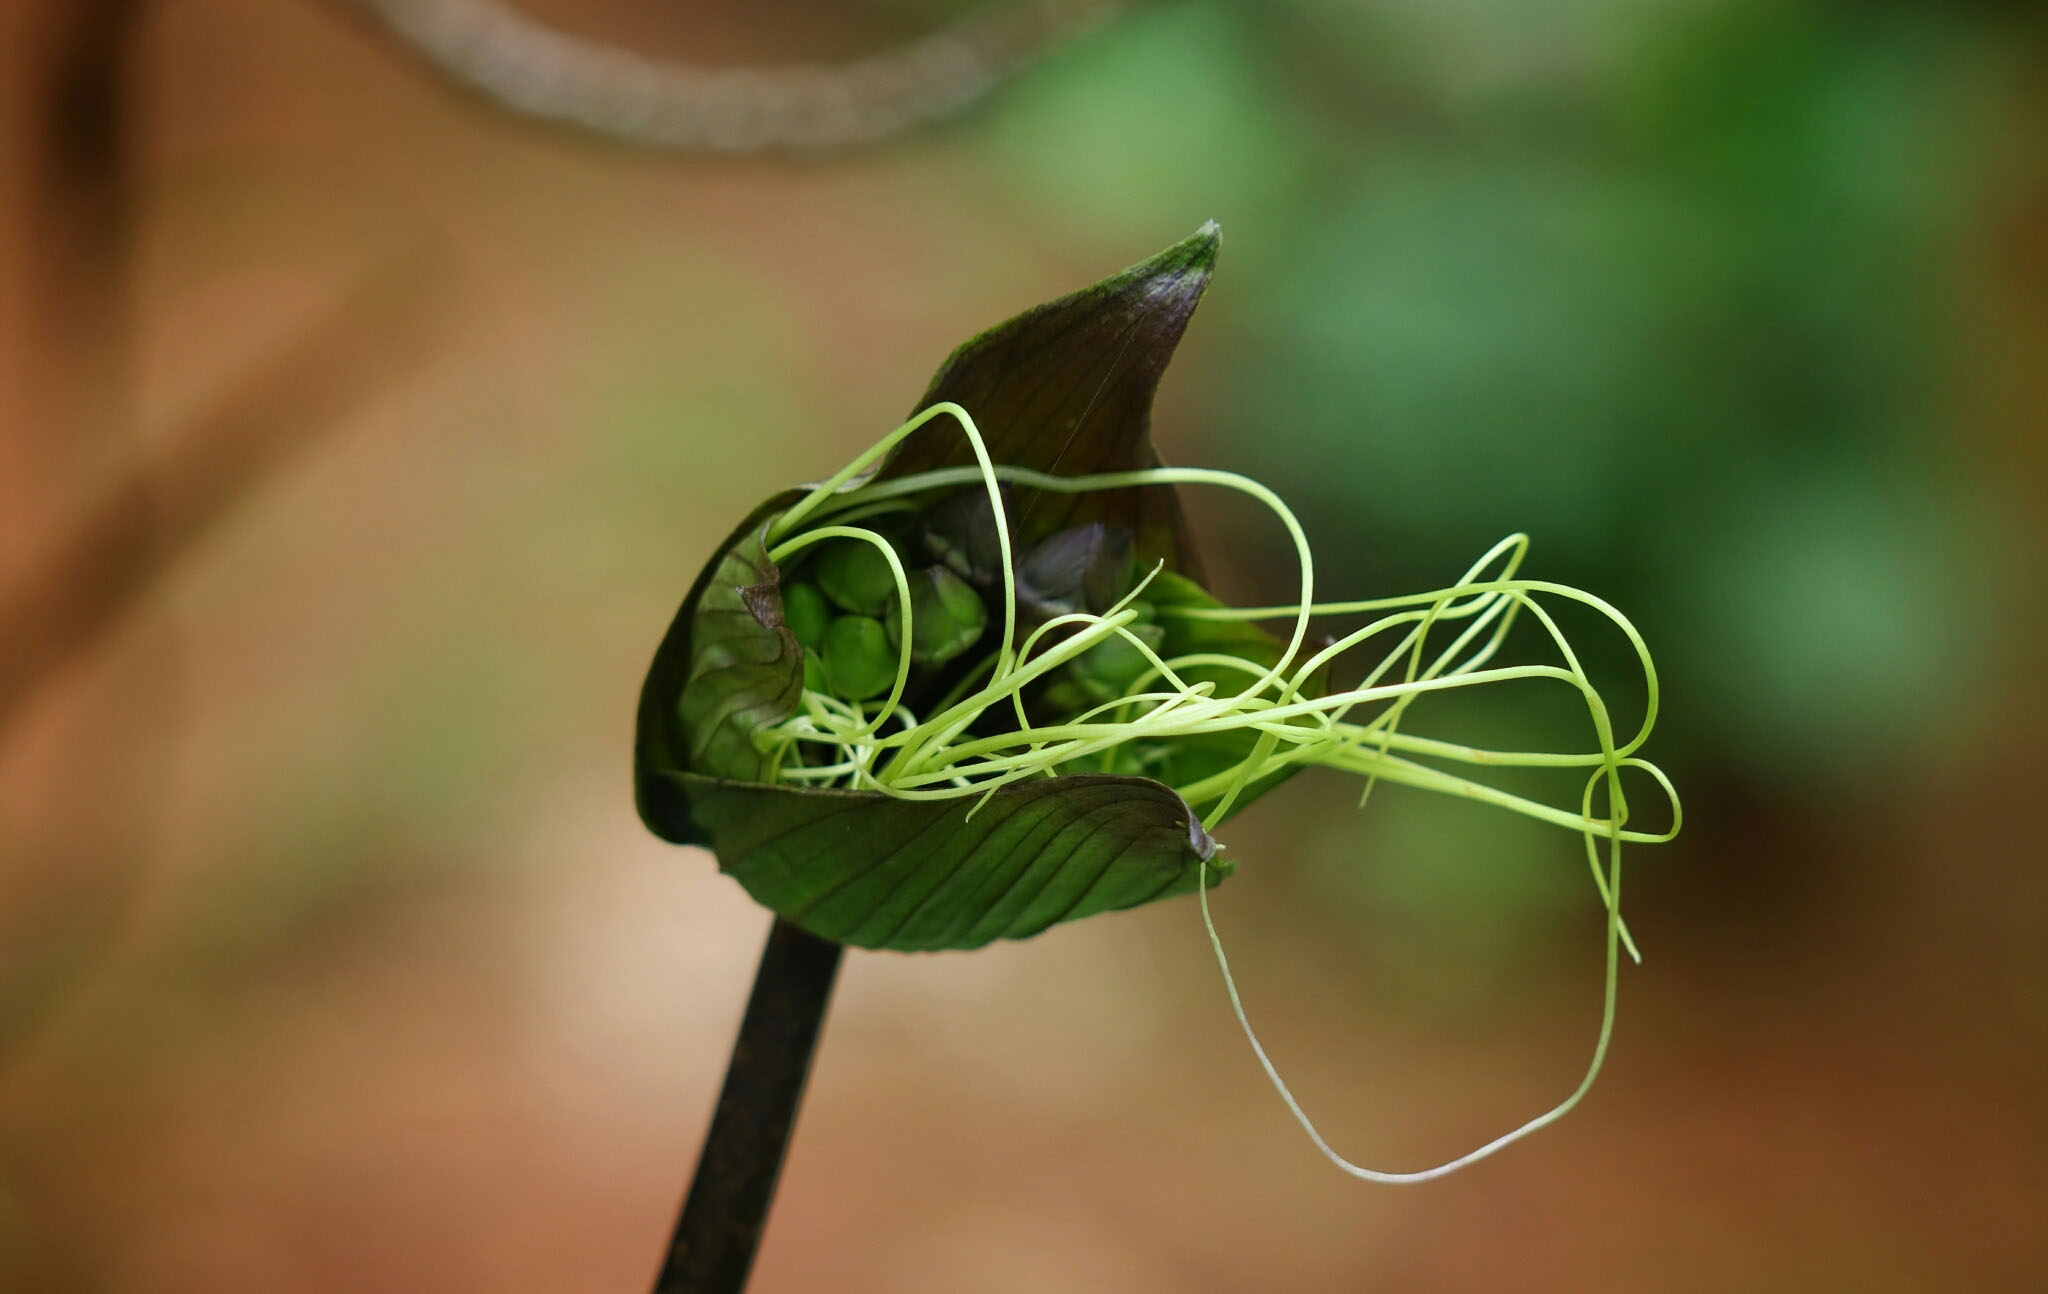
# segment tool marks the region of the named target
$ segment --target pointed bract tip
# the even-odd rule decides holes
[[[1198,295],[1213,272],[1220,243],[1220,227],[1211,220],[1190,235],[1097,285],[1092,291],[1098,294],[1136,289],[1151,295],[1170,282],[1194,287]]]
[[[1193,272],[1205,275],[1213,270],[1220,246],[1221,233],[1219,224],[1214,219],[1206,222],[1194,233],[1160,253],[1154,262],[1161,271]]]
[[[1113,299],[1120,297],[1145,301],[1145,309],[1173,332],[1167,343],[1169,352],[1188,316],[1205,291],[1214,271],[1220,240],[1220,228],[1212,220],[1192,234],[1081,294],[1077,298]]]

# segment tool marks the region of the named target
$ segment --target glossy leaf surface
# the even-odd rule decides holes
[[[693,816],[714,840],[720,863],[760,903],[814,934],[855,946],[909,950],[976,948],[995,939],[1029,937],[1054,924],[1194,890],[1200,861],[1212,858],[1214,846],[1173,791],[1144,779],[1088,775],[1033,779],[1000,788],[976,811],[976,799],[901,800],[869,792],[830,791],[730,782],[684,773],[674,778],[689,796]],[[1226,859],[1210,862],[1212,883],[1232,869]]]

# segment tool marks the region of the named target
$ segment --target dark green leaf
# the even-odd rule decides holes
[[[760,903],[816,935],[860,947],[918,950],[975,948],[997,938],[1026,938],[1054,924],[1194,890],[1205,859],[1212,885],[1233,869],[1176,794],[1146,779],[1080,775],[1024,781],[1000,788],[970,817],[975,800],[906,801],[872,793],[800,789],[723,781],[681,772],[672,778],[688,794],[694,818],[707,831],[720,863]]]

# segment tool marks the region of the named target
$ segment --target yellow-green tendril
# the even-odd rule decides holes
[[[1348,1173],[1377,1182],[1415,1182],[1453,1172],[1559,1119],[1583,1098],[1601,1068],[1613,1029],[1619,952],[1640,959],[1620,912],[1621,844],[1669,841],[1683,818],[1675,789],[1661,769],[1636,756],[1657,720],[1660,689],[1648,647],[1629,619],[1603,599],[1565,585],[1518,577],[1529,540],[1516,534],[1500,541],[1451,584],[1425,593],[1349,602],[1315,603],[1312,555],[1301,525],[1282,499],[1260,483],[1224,470],[1162,467],[1067,478],[994,463],[969,413],[950,402],[927,408],[781,514],[768,528],[773,561],[827,538],[859,539],[881,547],[895,580],[904,629],[894,686],[878,706],[807,691],[796,714],[761,736],[787,783],[873,790],[904,799],[980,798],[1021,779],[1097,770],[1120,749],[1157,753],[1179,739],[1235,732],[1253,736],[1244,756],[1231,766],[1174,788],[1213,828],[1252,785],[1296,767],[1314,765],[1359,775],[1366,793],[1383,780],[1486,803],[1583,834],[1593,884],[1607,914],[1607,957],[1601,1021],[1591,1062],[1578,1086],[1554,1108],[1468,1154],[1419,1173],[1383,1173],[1354,1165],[1328,1146],[1281,1079],[1250,1026],[1210,913],[1204,863],[1200,908],[1234,1010],[1265,1072],[1320,1151]],[[1284,648],[1269,666],[1212,651],[1164,656],[1133,631],[1135,602],[1157,568],[1106,612],[1059,614],[1018,642],[1014,562],[1001,488],[1005,483],[1064,494],[1154,486],[1208,485],[1249,495],[1273,513],[1293,543],[1300,571],[1297,602],[1253,608],[1156,606],[1162,620],[1291,620]],[[975,485],[986,490],[1001,551],[1003,627],[999,650],[976,665],[920,720],[900,705],[910,672],[910,592],[905,572],[885,537],[853,523],[915,506],[918,497]],[[1595,749],[1563,752],[1494,750],[1401,731],[1415,702],[1434,694],[1524,680],[1554,681],[1578,693],[1593,727]],[[1627,741],[1617,741],[1611,714],[1545,601],[1580,603],[1619,630],[1636,655],[1645,696],[1642,721]],[[1145,665],[1126,695],[1049,723],[1031,723],[1023,699],[1025,688],[1112,639],[1136,649]],[[941,415],[952,418],[972,448],[977,464],[874,482],[871,469],[904,437]],[[1576,808],[1544,803],[1438,766],[1583,769],[1591,770]],[[1664,830],[1629,829],[1622,771],[1646,773],[1670,805]],[[1539,626],[1556,651],[1556,663],[1496,664],[1510,630],[1524,613]],[[1332,663],[1368,646],[1379,655],[1354,685],[1324,692],[1312,686]],[[1312,618],[1369,615],[1368,622],[1305,654]],[[999,707],[1015,721],[1011,731],[971,736],[978,719]],[[1243,684],[1186,681],[1198,668]],[[1595,816],[1602,789],[1608,812]]]

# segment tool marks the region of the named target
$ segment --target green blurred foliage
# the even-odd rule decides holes
[[[1592,586],[1638,616],[1667,674],[1672,717],[1659,748],[1696,767],[1711,762],[1795,797],[1843,772],[1895,773],[1952,719],[1999,626],[1969,605],[2001,524],[1975,487],[1943,471],[1948,262],[1971,233],[1987,171],[1974,93],[1993,26],[1935,10],[1726,4],[1631,11],[1582,4],[1546,17],[1548,57],[1531,56],[1500,4],[1410,20],[1380,8],[1359,24],[1400,27],[1411,113],[1355,132],[1350,170],[1306,224],[1292,263],[1263,288],[1248,342],[1260,356],[1234,410],[1240,425],[1270,428],[1271,475],[1314,514],[1317,533],[1369,554],[1370,587],[1433,586],[1508,529],[1534,535],[1536,567]]]
[[[1310,182],[1315,158],[1312,130],[1279,84],[1284,71],[1262,56],[1266,23],[1258,12],[1210,0],[1139,7],[1017,86],[991,124],[989,164],[1011,200],[1063,227],[1130,246],[1129,260],[1173,232],[1216,218],[1230,231],[1233,268],[1240,254],[1262,260],[1283,255],[1278,234]]]
[[[2015,19],[1997,9],[1756,3],[1395,4],[1316,0],[1257,6],[1200,0],[1142,7],[1020,86],[993,120],[996,172],[1010,197],[1058,228],[1137,246],[1202,216],[1222,219],[1229,242],[1209,320],[1229,367],[1201,374],[1203,447],[1168,454],[1224,462],[1276,485],[1308,518],[1327,591],[1354,597],[1440,586],[1506,532],[1534,537],[1530,572],[1594,589],[1633,615],[1658,653],[1666,714],[1651,753],[1688,784],[1735,785],[1780,802],[1880,795],[1971,740],[2012,626],[2007,589],[2044,577],[2020,552],[2021,506],[1955,460],[1956,378],[1970,363],[1957,281],[2002,181],[2001,104],[2019,82],[2001,52]],[[1583,718],[1533,695],[1502,698],[1539,743],[1583,743]],[[1622,643],[1587,644],[1610,678],[1628,678]],[[1471,844],[1447,825],[1434,854]],[[1400,813],[1392,792],[1372,812]]]

